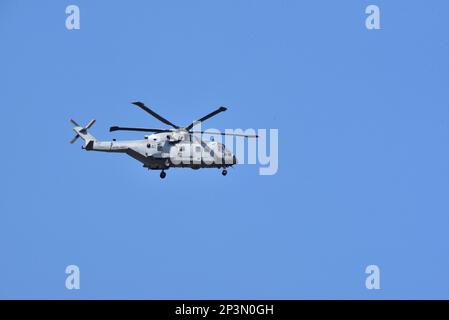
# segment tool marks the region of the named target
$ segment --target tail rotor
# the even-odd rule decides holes
[[[69,141],[70,144],[73,144],[77,139],[81,137],[84,140],[95,140],[93,139],[88,139],[92,137],[89,133],[88,135],[87,131],[90,127],[91,128],[96,121],[95,119],[91,120],[86,126],[82,127],[74,120],[70,118],[70,122],[76,127],[74,127],[74,131],[77,133],[72,140]]]

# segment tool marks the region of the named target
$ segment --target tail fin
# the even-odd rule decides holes
[[[96,138],[86,131],[91,127],[92,127],[96,120],[94,119],[89,122],[85,127],[81,127],[77,122],[70,118],[70,122],[75,126],[73,129],[76,133],[75,137],[69,142],[72,144],[79,138],[83,139],[85,142],[85,146],[90,145],[88,144],[92,145],[95,140],[96,142]]]

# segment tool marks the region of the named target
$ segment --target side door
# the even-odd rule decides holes
[[[176,156],[177,156],[177,160],[180,161],[184,164],[190,164],[191,162],[191,144],[189,143],[179,143],[175,146],[177,147],[177,151]]]
[[[202,155],[203,149],[199,143],[192,143],[191,146],[191,150],[192,160],[193,164],[198,165],[200,165],[202,161]]]

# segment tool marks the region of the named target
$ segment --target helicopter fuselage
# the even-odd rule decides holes
[[[141,162],[145,168],[156,170],[165,170],[171,167],[189,167],[193,169],[206,168],[224,168],[229,167],[237,163],[235,156],[221,143],[213,141],[202,140],[191,135],[178,132],[169,132],[167,133],[158,133],[145,136],[144,140],[116,141],[99,141],[95,140],[91,141],[84,146],[84,150],[107,152],[124,153]]]
[[[238,163],[236,157],[222,144],[218,142],[202,140],[197,134],[208,133],[204,131],[197,131],[193,130],[195,126],[228,109],[222,106],[184,127],[177,126],[152,110],[139,100],[132,103],[171,128],[169,129],[110,126],[109,131],[127,131],[152,132],[153,134],[145,136],[144,140],[120,141],[99,141],[87,131],[96,122],[92,119],[84,128],[71,118],[70,122],[75,126],[73,130],[77,133],[69,143],[73,144],[79,137],[85,142],[83,149],[90,151],[125,153],[142,163],[145,168],[156,170],[161,170],[160,178],[164,179],[166,175],[165,170],[171,167],[186,167],[194,169],[205,168],[222,168],[222,176],[228,175],[226,168]],[[215,133],[224,136],[237,136],[249,138],[258,138],[256,134],[224,133]]]

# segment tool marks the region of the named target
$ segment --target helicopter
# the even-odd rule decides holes
[[[205,121],[218,114],[228,109],[222,106],[210,113],[184,127],[177,126],[152,110],[139,100],[131,103],[172,128],[164,129],[126,127],[114,126],[110,127],[109,132],[126,131],[149,132],[153,134],[144,136],[143,140],[118,141],[114,139],[110,141],[99,141],[92,135],[88,131],[97,120],[91,120],[86,126],[82,127],[75,120],[70,119],[76,134],[70,142],[72,145],[79,137],[84,141],[83,150],[92,151],[124,153],[142,163],[144,168],[151,170],[161,170],[159,178],[164,179],[169,168],[190,168],[196,170],[202,168],[215,168],[222,169],[222,175],[227,176],[227,168],[237,164],[237,158],[222,144],[211,139],[211,141],[200,139],[195,135],[198,134],[239,136],[249,138],[258,138],[257,135],[215,132],[193,131],[194,126]]]

